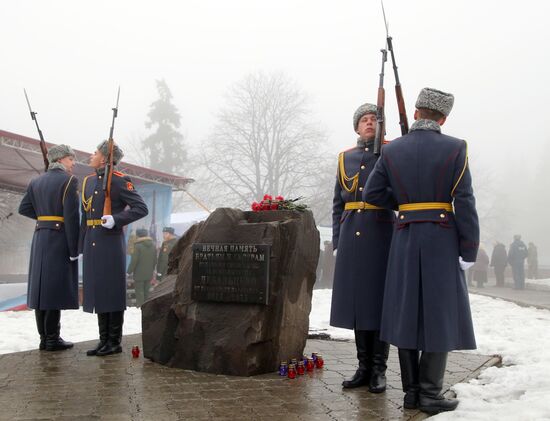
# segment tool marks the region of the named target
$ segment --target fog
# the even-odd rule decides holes
[[[44,1],[4,2],[0,7],[2,48],[0,90],[0,129],[36,137],[22,91],[26,87],[47,141],[65,143],[90,152],[107,134],[118,85],[122,88],[115,137],[123,146],[147,132],[144,125],[149,106],[156,98],[155,79],[166,79],[182,117],[183,129],[189,148],[196,147],[209,133],[228,86],[252,71],[283,71],[310,95],[313,117],[327,134],[333,155],[356,142],[351,123],[354,110],[361,102],[375,102],[380,64],[380,50],[385,44],[385,31],[379,1],[280,1],[270,3],[251,1],[99,1],[88,3],[69,1]],[[384,0],[410,121],[418,91],[426,85],[456,94],[455,106],[442,131],[468,140],[480,210],[487,222],[483,237],[489,252],[496,237],[508,245],[514,232],[538,244],[541,263],[550,262],[550,241],[546,239],[549,225],[542,219],[550,185],[545,185],[545,163],[550,156],[546,123],[550,110],[550,67],[549,30],[550,3],[542,1],[488,1]],[[388,62],[386,74],[388,139],[400,135],[393,91],[393,75]]]

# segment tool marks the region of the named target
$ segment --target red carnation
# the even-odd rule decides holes
[[[265,200],[272,200],[272,196],[267,194],[265,194],[263,198]]]
[[[276,203],[272,203],[271,206],[271,210],[277,210],[279,207],[280,206]]]
[[[284,199],[284,197],[279,195],[280,196],[276,196],[275,199],[275,200],[279,201],[283,201]]]

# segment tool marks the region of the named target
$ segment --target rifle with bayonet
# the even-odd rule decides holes
[[[383,1],[381,0],[383,14],[386,31],[387,48],[390,53],[394,72],[395,82],[395,90],[398,108],[399,116],[399,122],[401,129],[401,134],[403,135],[407,134],[409,130],[409,126],[406,111],[402,89],[399,78],[398,69],[395,58],[392,41],[392,37],[389,35],[389,31],[384,8]]]
[[[49,166],[49,162],[47,156],[47,150],[46,143],[43,136],[42,132],[39,126],[38,121],[36,117],[36,112],[32,111],[32,107],[31,107],[29,99],[25,89],[24,88],[24,93],[31,117],[31,119],[35,122],[38,132],[40,140],[40,147],[43,157],[45,169],[45,171],[47,171]]]
[[[112,109],[113,113],[108,142],[108,156],[103,185],[103,189],[105,193],[105,198],[103,211],[103,215],[112,215],[111,204],[111,184],[114,167],[113,159],[114,141],[113,137],[115,120],[118,114],[118,108],[120,93],[120,88],[119,86],[117,95],[116,106]]]
[[[382,61],[381,72],[379,76],[379,83],[377,99],[377,107],[376,116],[377,120],[375,137],[373,149],[373,153],[377,156],[380,155],[381,147],[385,134],[385,116],[384,112],[385,102],[384,77],[384,71],[385,63],[387,60],[387,50],[382,48]]]

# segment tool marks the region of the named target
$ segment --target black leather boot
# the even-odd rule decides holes
[[[447,358],[447,352],[422,352],[419,369],[419,404],[418,408],[422,411],[432,415],[442,412],[455,410],[458,404],[458,400],[454,399],[446,399],[441,394]]]
[[[387,362],[389,351],[389,344],[379,339],[379,331],[375,331],[373,336],[371,356],[372,354],[372,370],[369,382],[369,391],[372,393],[383,393],[386,389],[386,377],[385,375],[387,367]]]
[[[86,353],[87,356],[95,356],[100,349],[104,347],[107,342],[108,337],[109,317],[109,313],[98,313],[97,316],[98,320],[99,334],[99,341],[95,348],[88,350]]]
[[[96,356],[104,356],[122,352],[121,344],[123,323],[124,311],[120,311],[118,312],[113,312],[109,313],[108,336],[107,342],[102,348],[97,351]]]
[[[404,401],[404,409],[417,409],[419,396],[419,350],[403,349],[399,349],[398,351],[401,373],[401,377],[403,392],[405,392]]]
[[[64,341],[60,336],[60,310],[45,310],[45,330],[46,338],[45,351],[54,351],[65,350],[73,347],[73,343]]]
[[[369,383],[372,370],[372,363],[371,359],[372,345],[374,337],[374,331],[355,330],[355,340],[357,352],[357,356],[359,363],[357,371],[351,379],[345,380],[342,384],[343,388],[354,388],[370,384]]]
[[[45,311],[36,309],[35,312],[35,316],[37,328],[37,330],[40,336],[40,339],[39,350],[45,350],[46,346],[45,322]]]

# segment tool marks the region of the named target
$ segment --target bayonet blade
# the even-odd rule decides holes
[[[24,93],[29,110],[32,120],[35,120],[35,115],[36,113],[32,111],[32,109],[27,93],[25,87],[24,89]]]
[[[116,104],[115,108],[111,109],[114,111],[114,117],[116,117],[118,113],[119,100],[120,96],[120,87],[119,85],[117,95]]]
[[[386,31],[386,36],[388,39],[389,35],[389,25],[386,18],[385,11],[384,7],[383,0],[381,0],[381,4],[383,15]]]

